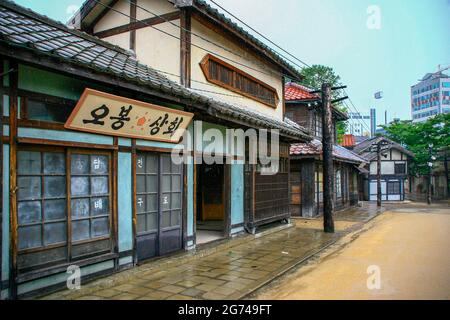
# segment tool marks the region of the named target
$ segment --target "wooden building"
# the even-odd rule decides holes
[[[373,201],[377,201],[377,153],[374,147],[377,143],[382,142],[387,144],[383,148],[381,159],[381,178],[382,200],[389,201],[405,201],[406,191],[409,187],[408,174],[408,163],[414,154],[399,144],[385,137],[379,136],[364,141],[356,145],[353,150],[366,160],[368,163],[365,167],[367,173],[364,177],[361,192],[364,196],[364,200]]]
[[[289,218],[289,144],[311,140],[307,130],[289,121],[284,121],[283,74],[298,77],[298,73],[278,56],[201,2],[194,6],[176,7],[170,1],[130,1],[136,5],[126,7],[127,1],[105,1],[153,26],[159,23],[161,28],[171,28],[165,20],[150,18],[136,4],[157,11],[184,27],[177,30],[178,40],[173,42],[147,28],[140,22],[120,19],[109,11],[101,10],[96,1],[87,1],[76,18],[84,31],[89,31],[98,37],[75,30],[7,1],[0,2],[0,17],[1,131],[2,170],[1,243],[1,298],[25,297],[66,286],[68,266],[75,265],[81,268],[83,281],[130,267],[144,260],[176,251],[192,249],[199,243],[202,230],[219,233],[220,238],[228,238],[269,222]],[[259,165],[249,165],[244,161],[248,154],[235,155],[225,143],[222,149],[203,153],[203,140],[197,140],[208,127],[224,132],[228,129],[277,129],[280,135],[280,168],[274,176],[263,176]],[[240,63],[223,61],[228,53],[224,49],[220,57],[200,50],[185,28],[194,30],[214,39],[230,50],[242,50]],[[183,143],[196,147],[186,153],[187,162],[178,164],[171,160],[171,153],[178,148],[181,133],[191,133]],[[216,165],[194,164],[193,158],[219,156],[228,161]],[[244,48],[239,44],[242,39],[249,45]],[[248,85],[240,88],[236,79]],[[232,84],[226,74],[236,80]]]
[[[285,95],[286,105],[286,116],[312,132],[315,138],[312,142],[292,144],[290,148],[291,162],[291,212],[293,216],[312,217],[319,215],[323,208],[323,181],[322,158],[322,117],[320,109],[320,99],[317,95],[311,94],[309,88],[293,83],[287,83]],[[333,150],[335,172],[334,179],[334,203],[337,210],[356,205],[359,199],[358,190],[358,182],[361,167],[366,161],[349,150],[335,143]],[[333,108],[333,119],[335,129],[337,121],[347,121],[347,115]]]

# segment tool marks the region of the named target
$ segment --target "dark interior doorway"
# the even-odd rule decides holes
[[[196,221],[196,244],[202,244],[221,239],[226,237],[226,224],[225,201],[226,194],[225,191],[225,164],[215,164],[209,165],[205,164],[201,164],[197,166],[197,177],[196,200],[197,204]]]

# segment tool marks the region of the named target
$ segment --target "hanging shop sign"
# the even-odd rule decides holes
[[[75,130],[117,136],[158,141],[167,142],[178,143],[193,117],[192,113],[172,109],[139,101],[102,92],[86,88],[76,106],[65,124],[65,128]]]

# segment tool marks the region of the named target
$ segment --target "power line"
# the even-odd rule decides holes
[[[179,29],[189,33],[194,36],[218,47],[241,58],[245,58],[242,55],[220,44],[202,36],[195,33],[191,30],[185,28],[177,24],[170,20],[169,20],[163,16],[153,12],[137,4],[133,3],[129,0],[125,0],[131,5],[132,4],[144,11],[151,14],[156,17],[157,17],[174,26]],[[291,60],[285,56],[277,52],[279,55],[288,61],[300,68],[302,68],[302,66]],[[259,65],[265,68],[267,66],[261,65]]]
[[[234,63],[252,70],[266,75],[273,76],[274,74],[282,77],[286,77],[293,78],[298,81],[300,80],[288,75],[274,71],[268,71],[271,73],[268,73],[247,65],[241,62],[236,61],[232,59],[206,48],[193,43],[190,40],[190,45],[200,49],[208,53],[213,54],[218,57],[225,59]],[[178,37],[166,31],[160,29],[152,25],[151,25],[144,21],[136,18],[134,18],[127,14],[113,8],[113,7],[106,4],[98,0],[93,0],[97,3],[113,11],[131,19],[137,22],[141,23],[173,38],[181,41],[180,37]],[[239,56],[243,58],[245,57]]]
[[[311,67],[309,65],[289,52],[287,51],[264,35],[249,25],[236,16],[214,1],[210,0],[210,2],[211,2],[224,11],[241,23],[254,32],[266,40],[270,43],[278,48],[302,64],[307,67]]]

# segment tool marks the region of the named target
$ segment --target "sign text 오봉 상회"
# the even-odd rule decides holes
[[[90,89],[85,89],[79,101],[65,124],[65,128],[82,131],[116,136],[159,141],[177,143],[180,139],[193,117],[192,113],[177,110],[151,104],[106,93]]]

